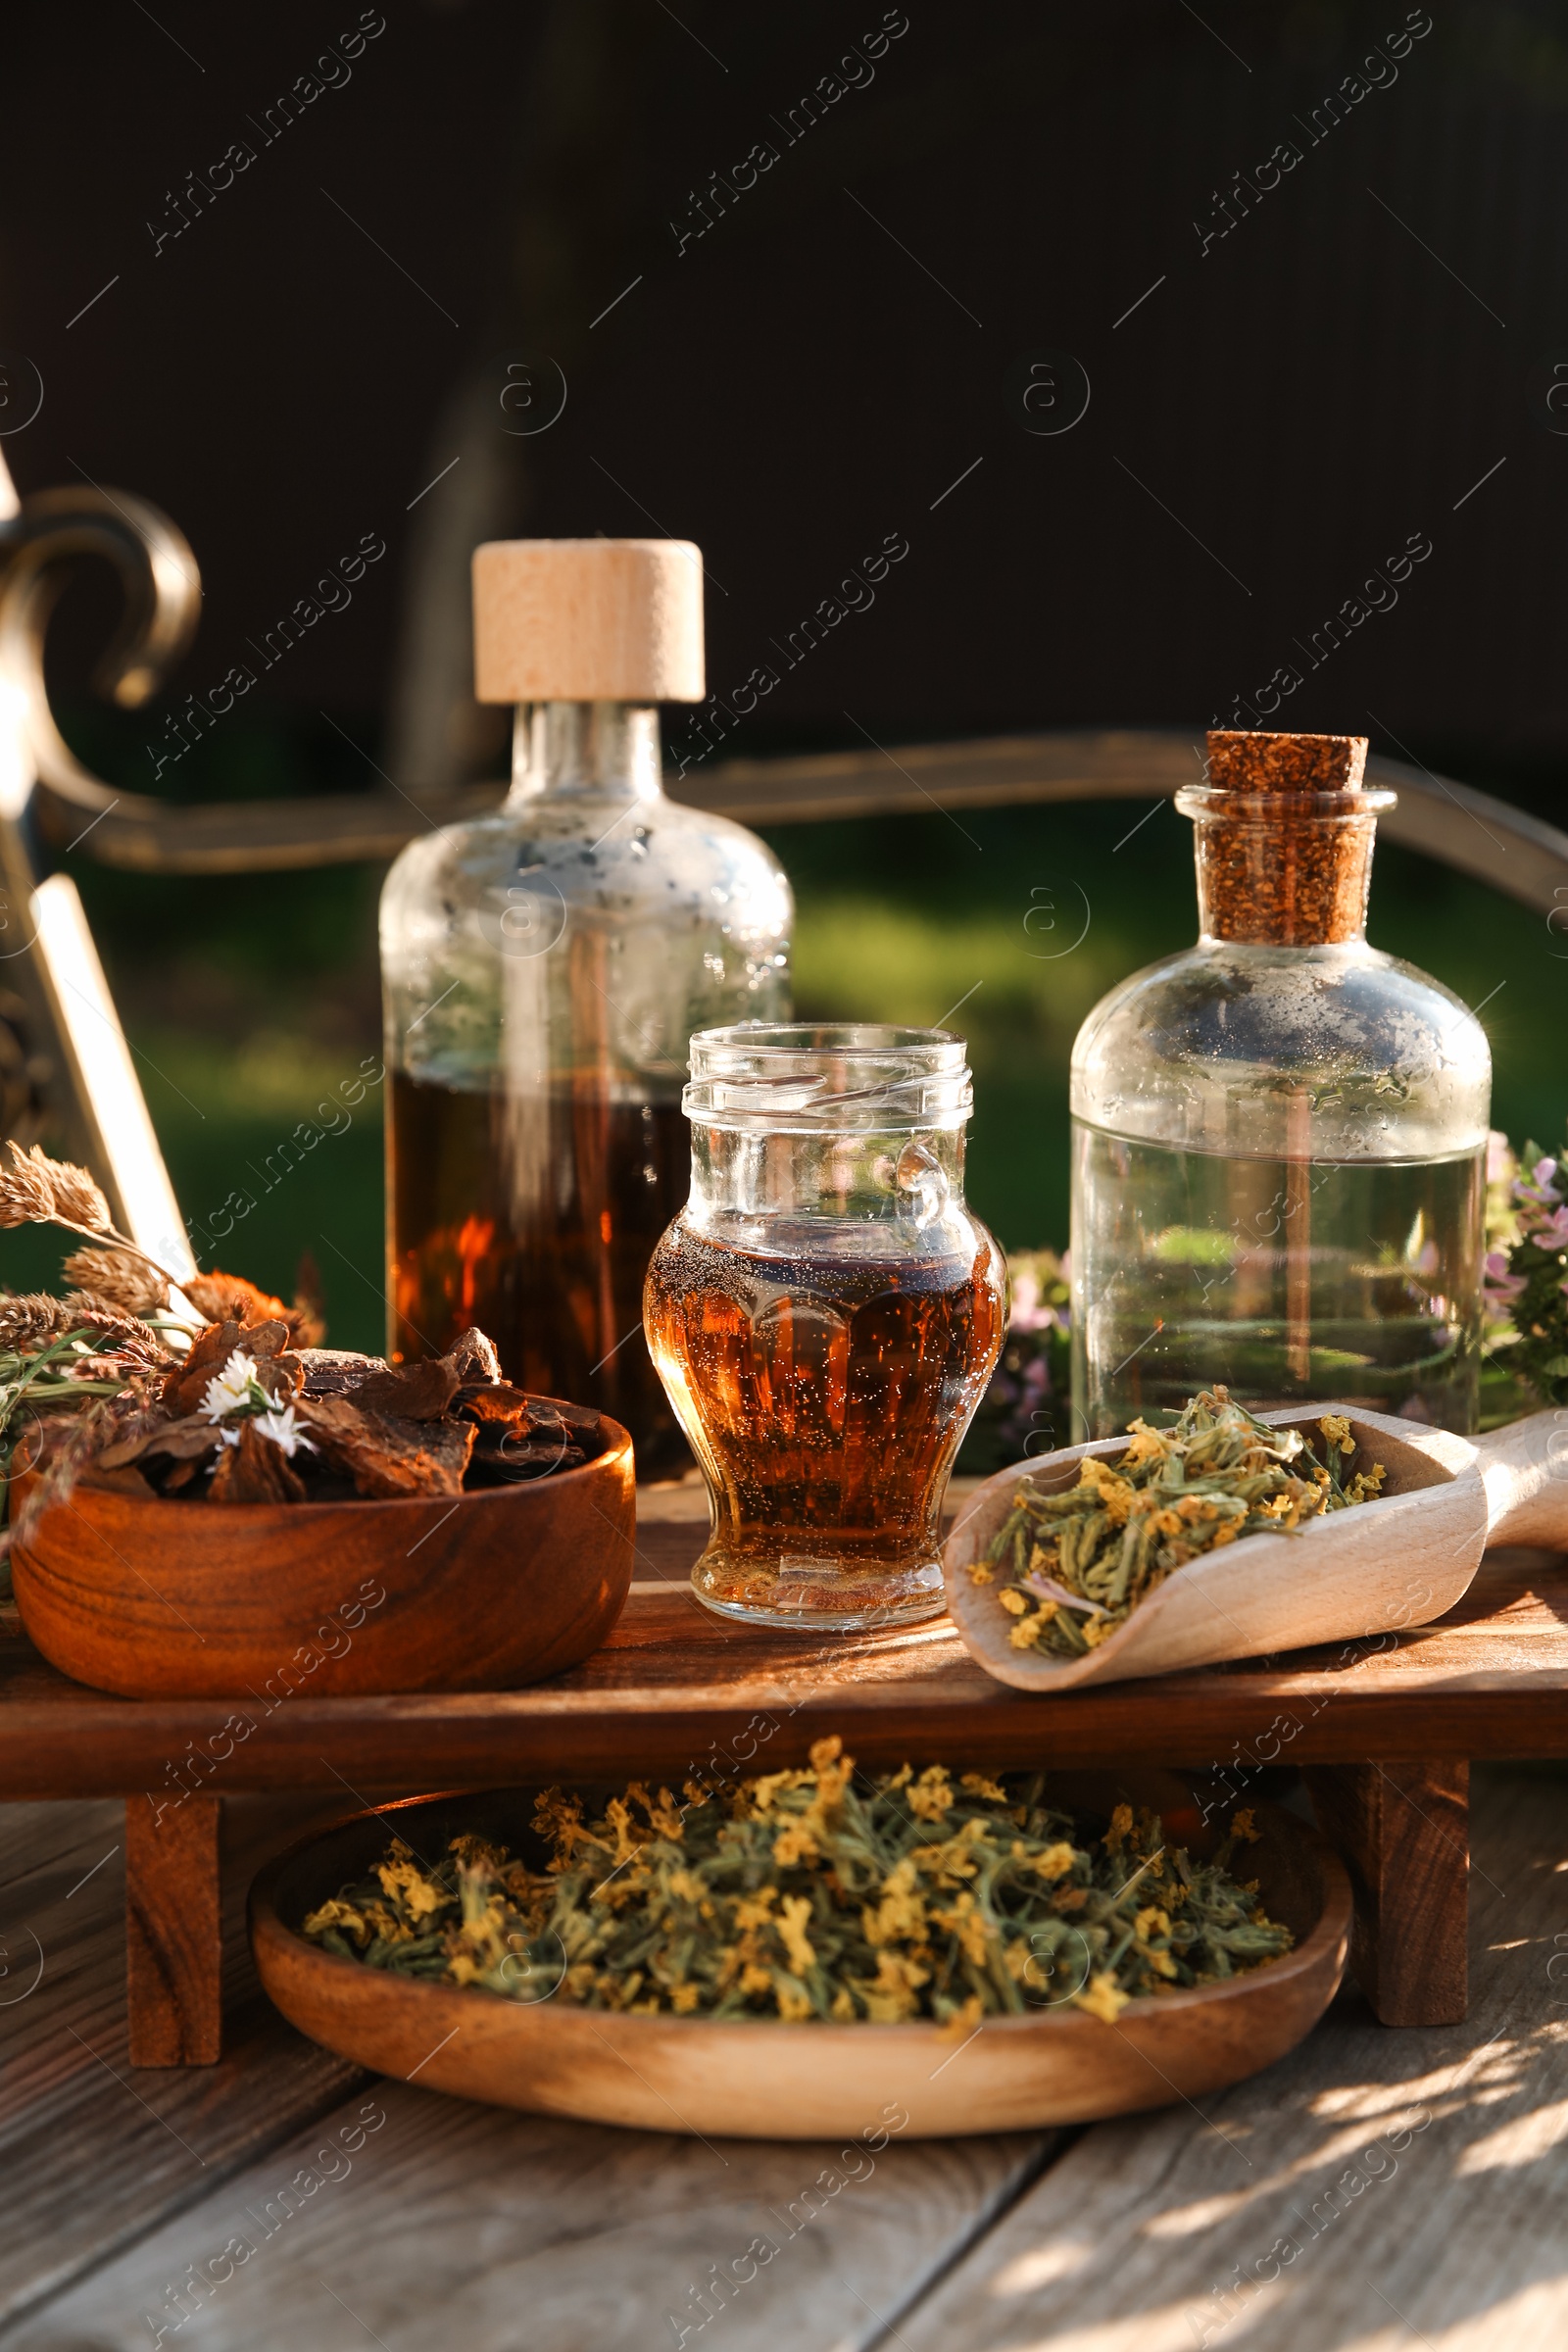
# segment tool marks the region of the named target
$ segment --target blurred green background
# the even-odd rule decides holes
[[[1073,1034],[1093,1003],[1121,976],[1191,942],[1197,930],[1189,824],[1167,804],[1112,803],[781,827],[771,837],[798,889],[797,1004],[807,1015],[951,1023],[968,1039],[977,1091],[970,1153],[970,1199],[1007,1246],[1064,1245],[1067,1237],[1067,1068]],[[234,1190],[257,1203],[204,1257],[289,1296],[301,1250],[310,1250],[320,1269],[332,1343],[379,1349],[383,1342],[380,1087],[351,1109],[322,1112],[380,1052],[375,918],[380,870],[362,867],[205,880],[114,873],[72,859],[138,1063],[148,1102],[184,1213],[209,1229]],[[1376,854],[1370,933],[1375,944],[1417,962],[1483,1012],[1495,1056],[1494,1121],[1516,1140],[1561,1141],[1568,1099],[1568,947],[1538,914],[1433,862],[1384,844]],[[347,783],[342,741],[282,719],[230,746],[222,773],[193,774],[186,787],[203,798]],[[0,1281],[15,1289],[54,1280],[62,1250],[50,1236],[0,1234]],[[302,1119],[340,1127],[283,1173],[277,1150]],[[122,751],[88,714],[73,729],[78,750],[108,773]],[[1527,801],[1543,796],[1451,752],[1449,772]]]

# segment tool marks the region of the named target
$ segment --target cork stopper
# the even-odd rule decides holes
[[[695,544],[676,540],[522,540],[485,543],[472,558],[476,697],[483,703],[583,702],[701,702],[705,694],[702,558]]]
[[[1213,788],[1233,791],[1318,792],[1361,789],[1369,742],[1367,737],[1212,730],[1207,733],[1208,778]]]
[[[1196,849],[1201,931],[1205,936],[1239,943],[1303,946],[1347,943],[1358,939],[1364,930],[1376,814],[1395,801],[1392,792],[1364,789],[1366,737],[1215,730],[1209,732],[1207,786],[1178,795],[1178,806],[1197,819]]]

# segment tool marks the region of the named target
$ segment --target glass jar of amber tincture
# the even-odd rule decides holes
[[[1476,1427],[1482,1316],[1483,1218],[1491,1072],[1489,1042],[1475,1014],[1442,983],[1369,945],[1364,934],[1376,817],[1396,796],[1365,784],[1366,738],[1211,731],[1206,781],[1176,796],[1195,824],[1200,941],[1193,948],[1125,979],[1088,1015],[1072,1054],[1074,1399],[1079,1435],[1114,1436],[1136,1415],[1169,1418],[1195,1392],[1221,1382],[1253,1409],[1336,1399],[1465,1433]]]
[[[693,1029],[788,1012],[792,895],[778,860],[739,824],[670,802],[662,789],[658,703],[704,697],[702,562],[686,541],[493,542],[473,558],[477,699],[516,704],[512,787],[496,814],[435,830],[406,848],[390,871],[381,906],[388,1102],[389,1351],[396,1362],[443,1351],[471,1325],[492,1336],[508,1378],[532,1392],[600,1407],[631,1429],[641,1477],[687,1467],[687,1446],[647,1354],[640,1308],[649,1253],[686,1193],[688,1150],[680,1100]]]
[[[962,1043],[940,1031],[854,1025],[813,1027],[752,1024],[693,1036],[684,1109],[691,1124],[691,1197],[654,1251],[645,1292],[651,1354],[708,1481],[711,1537],[692,1575],[697,1597],[721,1616],[805,1630],[858,1630],[925,1618],[945,1606],[937,1541],[940,1509],[954,1456],[1001,1351],[1005,1275],[999,1247],[963,1203],[963,1152],[973,1095]]]

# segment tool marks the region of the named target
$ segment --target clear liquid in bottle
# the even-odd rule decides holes
[[[1479,1286],[1485,1147],[1426,1161],[1256,1158],[1163,1147],[1116,1136],[1075,1121],[1072,1255],[1082,1305],[1074,1336],[1082,1360],[1079,1393],[1094,1400],[1085,1437],[1115,1435],[1141,1414],[1160,1424],[1200,1390],[1223,1382],[1255,1410],[1328,1397],[1459,1431],[1474,1426],[1477,1413],[1481,1328]]]

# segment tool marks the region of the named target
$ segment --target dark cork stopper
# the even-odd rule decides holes
[[[1356,812],[1353,797],[1362,789],[1368,743],[1365,737],[1215,730],[1207,735],[1209,807],[1198,821],[1196,842],[1201,928],[1206,936],[1250,944],[1319,945],[1356,940],[1363,931],[1376,817]],[[1319,795],[1344,796],[1338,805],[1319,802]]]

